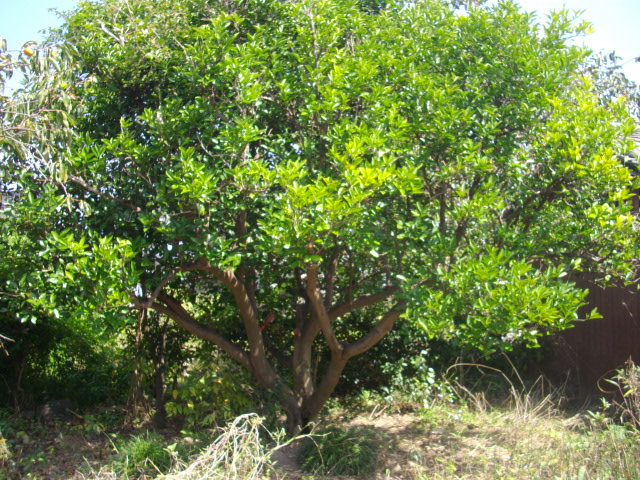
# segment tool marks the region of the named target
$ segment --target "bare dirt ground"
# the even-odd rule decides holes
[[[337,424],[347,427],[360,427],[371,431],[377,437],[383,439],[384,443],[380,449],[376,464],[377,478],[396,479],[414,479],[418,471],[423,471],[425,457],[436,457],[443,454],[451,442],[445,428],[425,429],[419,418],[414,414],[408,413],[400,414],[374,413],[364,414],[348,419],[340,415],[327,419],[322,423]],[[300,464],[301,439],[291,444],[275,452],[272,457],[275,469],[275,476],[281,479],[299,480],[311,478],[308,473],[302,472]],[[344,476],[333,476],[324,478],[339,479],[349,479]]]
[[[371,435],[383,441],[377,455],[374,478],[382,480],[450,479],[539,478],[553,478],[552,469],[548,471],[536,464],[540,458],[553,457],[553,452],[561,440],[555,436],[561,423],[540,418],[532,422],[514,423],[510,417],[501,415],[472,417],[457,414],[456,410],[447,410],[429,418],[413,413],[375,413],[347,417],[337,415],[324,419],[323,424],[357,427],[371,431]],[[274,454],[275,478],[296,480],[323,479],[345,480],[349,477],[327,476],[313,476],[300,470],[300,443],[295,443]]]
[[[12,457],[13,465],[12,469],[0,467],[0,480],[34,479],[41,480],[80,480],[88,478],[89,472],[97,472],[113,453],[113,446],[106,434],[92,435],[68,425],[42,427],[34,438],[28,437],[22,444],[13,446]],[[430,456],[437,456],[445,451],[449,442],[445,428],[425,429],[415,414],[374,414],[362,414],[348,419],[340,415],[334,415],[323,420],[323,425],[331,424],[369,429],[378,438],[383,439],[376,470],[385,473],[379,478],[396,479],[414,478],[420,464],[424,464],[425,451]],[[301,438],[275,451],[272,456],[271,476],[278,479],[302,480],[312,478],[308,473],[302,471],[300,463]],[[348,479],[340,476],[321,477],[317,476],[313,478]]]

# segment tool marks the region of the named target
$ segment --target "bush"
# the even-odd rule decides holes
[[[238,416],[249,412],[256,407],[252,400],[251,379],[239,366],[224,359],[220,359],[214,367],[197,361],[182,378],[179,384],[170,392],[171,400],[166,403],[166,410],[169,417],[182,420],[186,429],[197,429],[227,423]]]
[[[2,437],[2,433],[0,431],[0,466],[3,466],[9,462],[11,458],[11,453],[8,447],[6,440]]]
[[[332,475],[350,475],[364,477],[372,474],[375,467],[376,454],[380,443],[370,429],[353,427],[345,429],[333,427],[326,430],[317,436],[313,436],[304,443],[301,453],[301,462],[303,470],[313,474]]]
[[[104,402],[123,401],[129,387],[129,381],[126,361],[117,361],[120,357],[118,349],[111,345],[104,345],[95,332],[75,330],[58,319],[44,318],[33,324],[0,314],[0,331],[15,341],[5,344],[8,355],[0,363],[0,376],[3,380],[3,386],[0,390],[0,407],[18,407],[25,410],[30,410],[47,401],[65,399],[72,401],[80,408],[87,408]]]

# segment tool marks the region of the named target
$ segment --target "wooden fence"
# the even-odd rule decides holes
[[[636,364],[640,364],[640,292],[634,288],[604,288],[578,284],[583,288],[589,288],[589,308],[597,307],[603,318],[586,322],[577,322],[574,327],[552,337],[551,343],[553,351],[552,355],[545,363],[543,370],[556,380],[568,380],[569,385],[577,388],[579,394],[598,393],[603,380],[609,377],[631,357]]]
[[[607,387],[603,380],[610,377],[630,358],[640,366],[640,290],[634,287],[622,288],[600,288],[585,280],[577,280],[577,287],[589,289],[589,311],[596,306],[603,318],[586,322],[577,322],[575,327],[553,336],[550,342],[553,353],[542,366],[542,371],[556,381],[568,381],[569,385],[576,387],[580,395],[595,393],[601,393],[599,387]],[[632,208],[636,215],[640,215],[640,190],[632,199]],[[640,128],[635,134],[639,145],[635,155],[640,155]],[[638,175],[637,170],[633,174]]]

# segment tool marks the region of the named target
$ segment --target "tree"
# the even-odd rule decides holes
[[[17,279],[31,276],[29,283],[33,285],[39,275],[33,260],[38,250],[37,241],[43,239],[43,225],[49,220],[48,213],[52,211],[51,195],[37,200],[21,188],[25,182],[21,181],[22,175],[33,176],[35,165],[44,170],[51,165],[52,154],[70,141],[72,133],[73,110],[69,95],[73,74],[70,64],[72,46],[47,44],[39,46],[34,42],[28,42],[18,51],[8,50],[6,40],[0,37],[0,216],[3,220],[0,229],[2,238],[0,266],[0,313],[6,314],[13,319],[20,318],[34,322],[38,314],[32,307],[24,291],[20,290]],[[19,90],[19,95],[8,97],[3,95],[6,81],[12,77],[16,70],[30,81],[30,90]],[[6,351],[3,341],[14,341],[4,335],[0,326],[0,351]],[[24,203],[18,205],[15,200],[25,195]]]
[[[637,222],[628,209],[632,177],[615,157],[629,148],[626,138],[634,128],[622,99],[603,104],[587,78],[579,73],[588,53],[567,41],[586,28],[563,13],[554,14],[543,27],[511,2],[459,11],[445,1],[392,2],[375,12],[351,0],[307,0],[287,2],[268,0],[107,0],[102,4],[84,3],[68,19],[57,40],[77,49],[73,101],[78,114],[70,147],[42,177],[54,176],[70,207],[62,209],[43,256],[68,252],[51,277],[84,279],[83,308],[115,302],[160,312],[190,333],[219,347],[280,397],[293,431],[315,418],[337,384],[346,362],[379,342],[401,317],[440,337],[471,343],[488,353],[508,347],[516,340],[534,344],[540,332],[569,327],[586,295],[569,280],[575,272],[588,271],[605,280],[632,276]],[[330,352],[325,370],[316,373],[314,353],[320,344]],[[352,339],[351,320],[369,329]]]
[[[84,293],[97,277],[93,274],[91,283],[71,278],[60,266],[71,257],[78,267],[83,244],[76,244],[47,251],[58,230],[64,229],[60,209],[72,210],[71,197],[64,193],[64,171],[56,167],[57,157],[66,153],[74,135],[74,122],[79,104],[73,93],[77,79],[72,64],[75,52],[72,43],[49,41],[39,45],[30,40],[18,50],[8,50],[6,40],[0,38],[0,94],[0,117],[0,270],[0,355],[4,357],[0,365],[0,377],[3,387],[0,404],[29,409],[46,400],[68,398],[81,407],[121,396],[122,380],[115,372],[123,367],[115,330],[86,319],[117,317],[120,324],[126,321],[130,308],[118,308],[103,316],[94,310],[92,300]],[[21,87],[14,93],[5,92],[6,82],[17,72],[23,76]]]

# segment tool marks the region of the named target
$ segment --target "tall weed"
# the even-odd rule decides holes
[[[636,429],[640,429],[640,366],[635,365],[633,361],[629,359],[622,369],[617,370],[616,375],[611,379],[606,382],[614,388],[603,392],[609,394],[611,401],[607,406],[611,414],[618,422],[631,426]]]
[[[380,446],[380,442],[369,428],[357,427],[343,428],[331,427],[324,431],[307,439],[301,450],[301,462],[303,470],[312,474],[333,475],[348,475],[362,477],[371,475],[375,469],[377,451]]]

